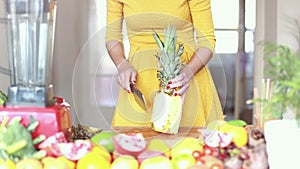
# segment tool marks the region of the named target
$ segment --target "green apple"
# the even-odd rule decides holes
[[[170,162],[169,158],[162,156],[156,156],[154,157],[153,157],[143,160],[141,164],[139,169],[173,169],[173,167],[171,161]]]
[[[171,158],[174,158],[179,155],[184,154],[192,155],[193,152],[197,150],[201,152],[203,151],[203,147],[199,142],[197,138],[191,137],[186,137],[181,140],[179,140],[177,144],[173,145],[175,146],[171,148]]]
[[[91,138],[91,141],[95,144],[100,145],[104,147],[111,153],[114,151],[114,147],[112,137],[116,135],[116,133],[109,131],[104,131],[102,132],[101,132],[95,135]]]
[[[124,156],[120,156],[115,159],[112,163],[110,167],[110,169],[137,169],[139,168],[139,164],[137,160],[133,157],[128,155],[122,155]]]
[[[181,154],[179,155],[178,155],[174,158],[171,159],[172,165],[173,163],[173,168],[176,169],[186,169],[196,164],[196,161],[193,155],[189,154]]]

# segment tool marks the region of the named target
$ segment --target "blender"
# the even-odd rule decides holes
[[[4,105],[0,107],[0,121],[3,121],[7,115],[10,119],[15,116],[21,116],[24,125],[30,122],[30,116],[37,120],[39,124],[33,135],[37,135],[42,134],[46,136],[50,136],[71,126],[70,113],[70,107],[63,98],[53,96],[53,86],[51,82],[55,28],[57,4],[57,0],[3,0],[5,16],[6,31],[9,62],[9,67],[10,85],[7,92],[8,98]]]

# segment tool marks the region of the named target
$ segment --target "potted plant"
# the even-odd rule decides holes
[[[267,83],[263,82],[262,91],[263,97],[254,100],[260,103],[262,111],[260,115],[264,129],[264,133],[266,141],[269,165],[271,169],[292,168],[299,168],[300,165],[297,154],[300,150],[300,74],[300,26],[297,21],[297,34],[298,49],[293,49],[286,45],[270,43],[264,43],[264,59],[268,64],[265,70],[266,75],[270,76],[270,80]]]

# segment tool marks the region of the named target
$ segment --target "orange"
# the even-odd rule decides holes
[[[78,160],[77,165],[77,169],[109,169],[111,164],[109,160],[103,156],[93,151],[89,151],[85,156]]]

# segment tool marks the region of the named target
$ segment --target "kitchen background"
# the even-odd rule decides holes
[[[296,43],[289,29],[295,19],[300,22],[300,13],[298,9],[300,2],[299,0],[211,0],[217,40],[215,56],[209,65],[219,93],[225,113],[228,119],[239,118],[251,122],[253,111],[252,105],[247,105],[245,101],[253,97],[253,87],[258,87],[263,76],[264,64],[262,58],[262,49],[257,43],[264,40],[284,44],[288,44],[297,48]],[[105,48],[104,40],[105,28],[105,0],[58,0],[58,4],[55,47],[52,79],[54,86],[54,95],[63,97],[70,103],[72,111],[72,120],[74,124],[80,123],[97,127],[108,129],[110,124],[118,94],[118,86],[115,81],[116,70],[109,57]],[[0,68],[8,68],[7,58],[6,43],[5,24],[0,20]],[[0,73],[0,90],[6,92],[9,85],[9,76]],[[3,16],[3,1],[0,1],[0,18]]]

